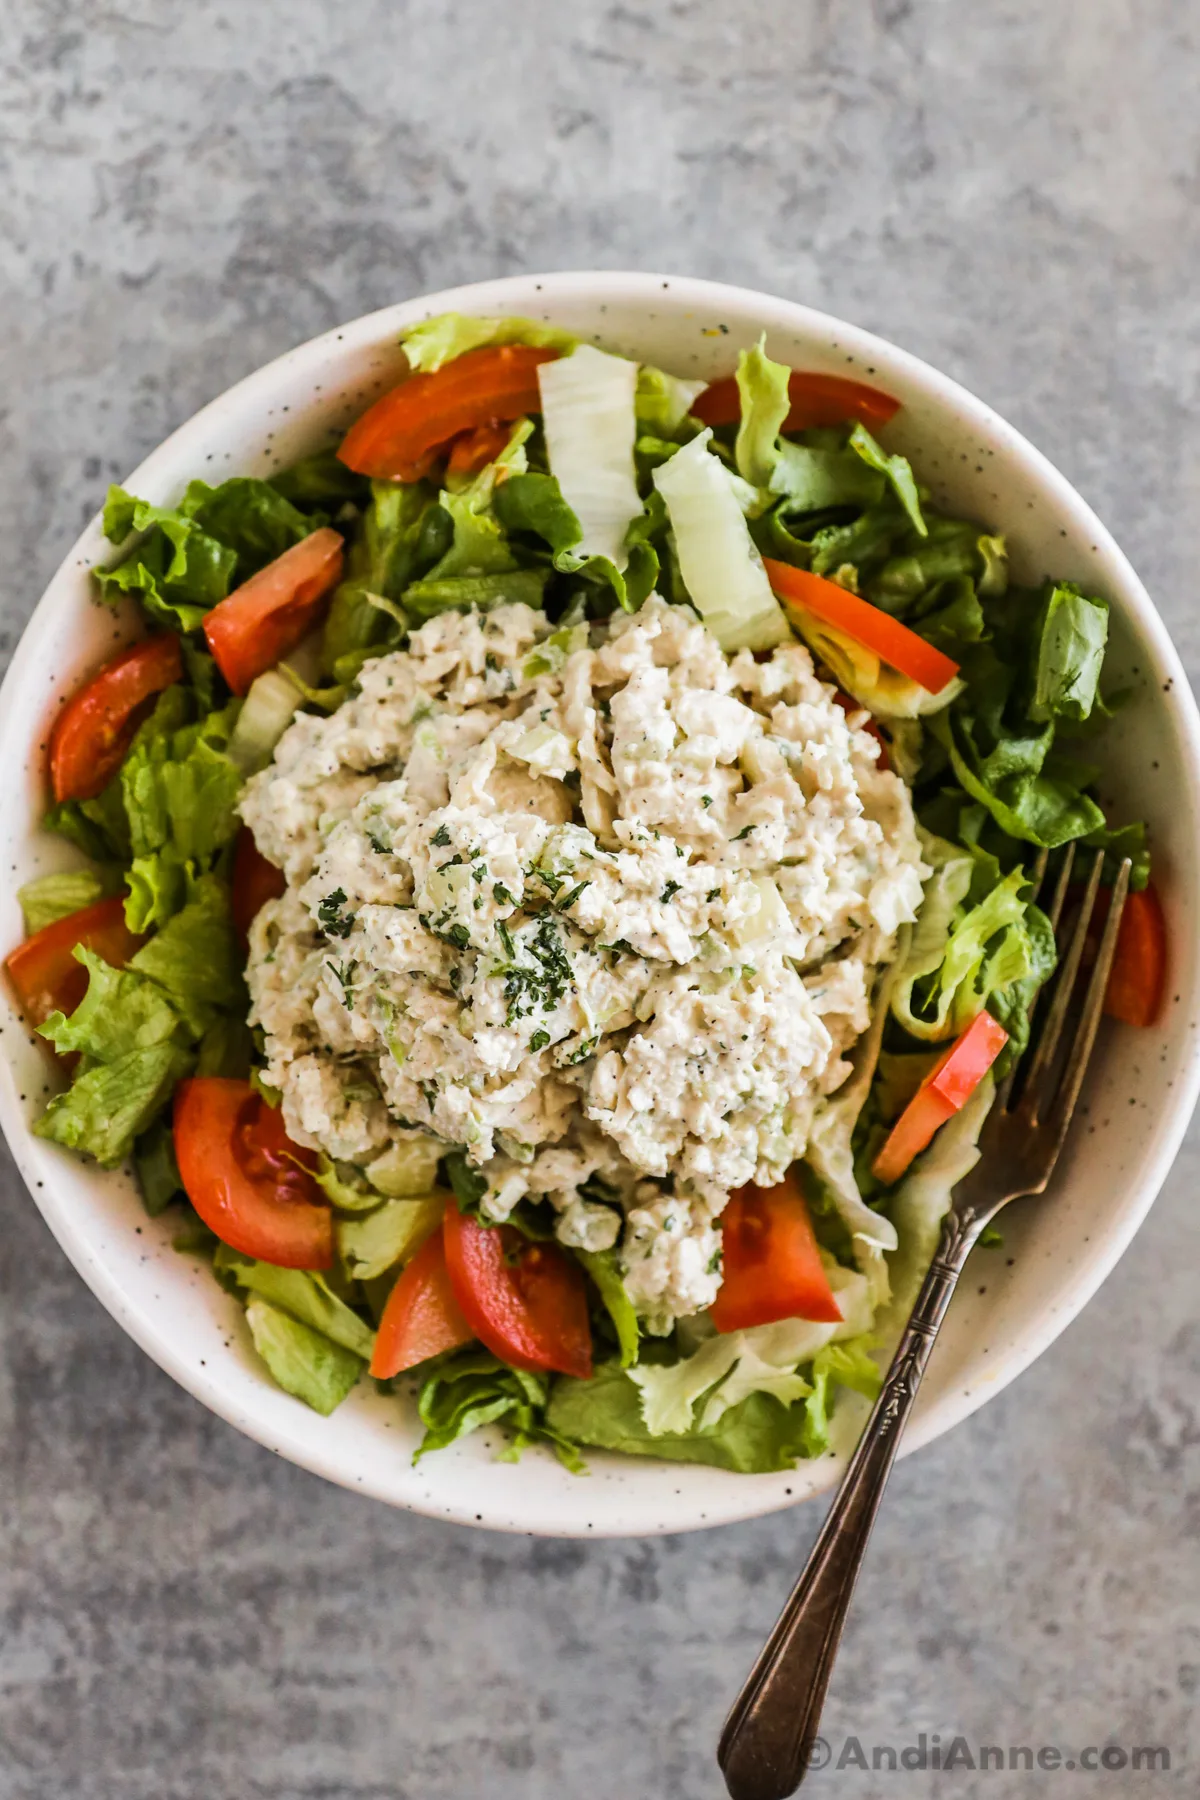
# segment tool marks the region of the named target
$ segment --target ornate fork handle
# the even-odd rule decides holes
[[[726,1722],[717,1754],[732,1800],[782,1800],[795,1791],[808,1766],[831,1670],[859,1569],[898,1446],[940,1326],[967,1257],[985,1221],[977,1215],[952,1211],[945,1222],[939,1246],[874,1408],[804,1570]]]

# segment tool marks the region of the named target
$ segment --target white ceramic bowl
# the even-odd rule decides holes
[[[903,1447],[912,1451],[955,1424],[1021,1372],[1059,1333],[1112,1269],[1153,1200],[1180,1142],[1199,1087],[1197,938],[1191,924],[1199,893],[1200,721],[1178,658],[1143,586],[1098,519],[1056,470],[986,405],[914,357],[854,327],[790,302],[722,285],[639,274],[583,273],[513,278],[454,290],[385,309],[303,345],[247,378],[184,425],[128,478],[129,488],[157,503],[173,502],[190,478],[271,473],[325,442],[393,381],[403,365],[395,341],[401,327],[444,310],[535,315],[685,376],[716,377],[766,328],[770,354],[794,365],[864,377],[900,397],[904,407],[885,434],[889,446],[912,453],[938,504],[1007,532],[1018,577],[1069,576],[1113,603],[1112,674],[1137,689],[1101,751],[1118,817],[1147,816],[1171,935],[1170,999],[1159,1027],[1143,1032],[1107,1027],[1077,1126],[1048,1199],[1005,1215],[1009,1264],[990,1264],[986,1292],[967,1279],[951,1311]],[[59,1242],[102,1303],[156,1361],[205,1405],[274,1451],[344,1486],[423,1513],[505,1530],[582,1536],[671,1532],[763,1514],[828,1488],[841,1469],[834,1455],[784,1474],[757,1476],[593,1454],[588,1478],[573,1477],[540,1452],[515,1465],[494,1461],[495,1440],[480,1436],[411,1467],[417,1432],[411,1410],[364,1387],[326,1421],[273,1386],[250,1351],[237,1305],[220,1291],[206,1267],[171,1250],[168,1227],[148,1222],[129,1178],[92,1169],[30,1135],[48,1089],[45,1054],[5,994],[0,999],[0,1121],[32,1194]],[[41,832],[46,728],[62,698],[137,628],[133,614],[118,621],[91,596],[87,571],[107,550],[94,520],[55,575],[16,652],[0,700],[0,840],[9,877],[0,906],[0,946],[20,940],[17,884],[71,861],[62,842]]]

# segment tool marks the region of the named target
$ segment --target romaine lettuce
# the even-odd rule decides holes
[[[223,1244],[218,1247],[214,1257],[214,1271],[230,1291],[240,1288],[265,1300],[366,1363],[370,1361],[375,1345],[375,1335],[353,1309],[335,1294],[321,1273],[287,1268],[249,1258]]]
[[[49,925],[120,891],[122,882],[119,870],[109,865],[100,868],[71,870],[46,875],[23,885],[17,891],[26,934],[31,935]]]
[[[770,648],[789,639],[790,629],[770,586],[763,564],[723,464],[709,450],[712,432],[708,428],[653,472],[653,481],[666,504],[684,583],[697,610],[725,650]]]
[[[562,1463],[572,1472],[583,1473],[582,1461],[571,1438],[547,1422],[547,1402],[551,1382],[546,1376],[509,1367],[478,1346],[473,1347],[435,1365],[421,1387],[417,1408],[426,1432],[413,1462],[488,1424],[502,1424],[509,1435],[509,1443],[499,1460],[513,1461],[530,1445],[538,1442],[549,1443]]]
[[[626,538],[630,524],[643,510],[636,479],[633,447],[637,433],[635,402],[638,372],[636,363],[582,344],[572,354],[538,366],[545,438],[550,467],[565,501],[580,524],[580,538],[573,548],[582,559],[599,555],[623,571],[627,558]]]

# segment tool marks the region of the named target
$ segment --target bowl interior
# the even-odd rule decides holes
[[[1198,1082],[1196,936],[1188,927],[1197,890],[1200,725],[1180,664],[1141,584],[1096,517],[1055,470],[989,408],[919,361],[867,334],[795,304],[714,284],[639,275],[517,277],[391,307],[296,349],[243,382],[184,425],[128,479],[131,489],[160,504],[174,500],[190,478],[270,473],[325,442],[395,378],[402,365],[395,338],[400,326],[445,309],[544,316],[600,343],[688,376],[729,373],[739,350],[766,328],[770,353],[786,362],[875,381],[904,402],[886,441],[911,455],[938,503],[1006,532],[1019,577],[1068,576],[1113,603],[1112,676],[1134,693],[1096,748],[1117,817],[1148,817],[1172,942],[1168,1005],[1159,1026],[1144,1032],[1106,1026],[1082,1111],[1049,1197],[1006,1214],[1004,1252],[977,1252],[980,1279],[965,1279],[944,1330],[904,1445],[910,1451],[954,1424],[1017,1374],[1048,1345],[1109,1272],[1155,1195],[1186,1126]],[[273,1450],[351,1488],[424,1512],[501,1529],[576,1535],[674,1531],[766,1513],[830,1486],[841,1468],[837,1453],[786,1474],[757,1477],[594,1454],[581,1481],[538,1452],[513,1465],[493,1460],[497,1442],[484,1433],[413,1468],[412,1410],[362,1389],[326,1421],[270,1385],[249,1349],[238,1306],[218,1289],[204,1265],[171,1249],[169,1227],[147,1221],[129,1177],[91,1170],[29,1133],[52,1081],[46,1057],[4,991],[0,996],[0,1119],[35,1200],[76,1267],[115,1317],[162,1366],[207,1405]],[[2,690],[0,745],[9,778],[0,797],[0,840],[10,877],[0,901],[0,938],[7,949],[22,936],[15,887],[72,859],[63,843],[41,832],[46,731],[60,699],[137,627],[94,601],[86,572],[107,550],[94,521],[56,574],[26,632]],[[843,1438],[856,1416],[845,1408]]]

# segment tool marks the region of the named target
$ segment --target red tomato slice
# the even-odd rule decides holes
[[[585,1278],[581,1269],[558,1244],[529,1241],[512,1226],[484,1227],[448,1204],[443,1227],[446,1261],[455,1297],[474,1335],[495,1355],[513,1366],[530,1370],[554,1370],[585,1379],[592,1374],[592,1347]]]
[[[75,960],[72,953],[77,944],[89,948],[115,968],[123,968],[145,940],[129,931],[125,923],[123,898],[117,897],[95,903],[47,926],[30,937],[7,957],[5,966],[26,1015],[35,1026],[43,1023],[55,1011],[71,1014],[83,998],[88,984],[87,970]]]
[[[1149,1027],[1155,1020],[1162,1004],[1166,975],[1166,927],[1161,903],[1154,885],[1150,882],[1144,890],[1126,894],[1104,1006],[1105,1014],[1135,1027]],[[1101,889],[1089,926],[1097,946],[1111,899],[1111,890]]]
[[[888,752],[888,743],[882,731],[874,719],[868,716],[861,728],[874,738],[879,747],[879,755],[875,766],[882,771],[889,771],[891,767]],[[846,713],[865,711],[860,702],[839,689],[834,694],[835,703]]]
[[[182,1082],[176,1090],[173,1115],[175,1151],[183,1186],[197,1213],[221,1241],[243,1254],[284,1267],[323,1271],[333,1265],[333,1216],[306,1166],[312,1157],[289,1141],[279,1112],[268,1105],[247,1081],[195,1076]]]
[[[791,407],[781,429],[786,432],[839,424],[854,419],[870,427],[885,425],[900,408],[900,402],[873,387],[841,377],[802,371],[792,371],[788,385]],[[692,406],[692,413],[707,425],[716,426],[739,422],[741,413],[740,398],[735,377],[727,377],[711,384]]]
[[[71,698],[55,722],[50,739],[50,773],[55,800],[88,799],[98,795],[121,766],[139,721],[139,711],[147,700],[182,678],[183,668],[179,639],[172,634],[157,636],[134,645],[116,657]]]
[[[434,373],[416,373],[383,396],[350,428],[337,454],[353,470],[377,478],[412,482],[426,473],[441,445],[464,432],[541,409],[536,367],[561,354],[552,348],[515,345],[481,347],[463,354]]]
[[[723,1253],[723,1281],[710,1311],[718,1332],[730,1332],[793,1318],[840,1323],[842,1316],[824,1270],[798,1174],[793,1168],[780,1185],[766,1190],[751,1184],[731,1194],[721,1218]]]
[[[343,540],[340,534],[326,526],[302,539],[218,603],[205,617],[204,630],[210,649],[232,691],[243,696],[257,676],[278,663],[316,625],[326,597],[341,579]]]
[[[443,1233],[435,1230],[400,1274],[389,1295],[380,1323],[369,1373],[378,1379],[387,1379],[430,1358],[470,1342],[474,1335],[455,1297],[447,1267]]]
[[[243,946],[247,944],[249,928],[260,909],[268,901],[282,896],[286,888],[286,879],[283,871],[269,861],[259,852],[252,832],[244,825],[239,832],[236,842],[232,875],[232,912],[234,927]]]
[[[786,602],[801,607],[862,643],[878,657],[932,693],[939,693],[957,674],[959,665],[890,615],[825,578],[776,560],[763,558],[772,589]]]
[[[984,1010],[975,1019],[936,1064],[900,1116],[874,1162],[873,1173],[882,1182],[891,1186],[930,1142],[938,1129],[963,1107],[1009,1039],[1006,1030]]]
[[[465,477],[475,475],[496,458],[506,447],[510,434],[510,425],[496,421],[489,422],[456,438],[450,448],[447,463],[447,474]]]

